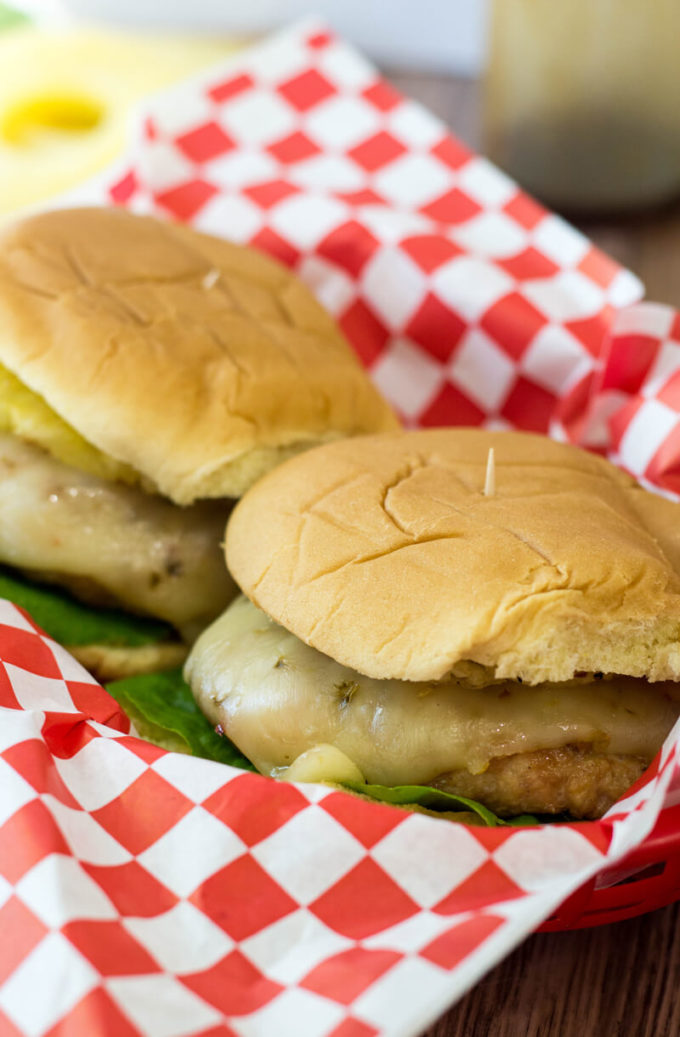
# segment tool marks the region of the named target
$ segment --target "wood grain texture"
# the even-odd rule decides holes
[[[602,927],[571,932],[534,935],[488,975],[428,1032],[427,1037],[570,1037],[677,1037],[680,1027],[680,904],[638,918]]]
[[[430,1030],[424,1037],[679,1037],[680,1025],[680,903],[639,918],[589,930],[534,935],[491,972]],[[595,220],[577,224],[599,245],[639,275],[647,287],[647,298],[680,306],[680,202],[664,210],[636,215],[622,220]],[[458,136],[477,148],[481,147],[481,92],[478,84],[469,80],[401,74],[388,76],[401,90],[427,105],[447,122]]]

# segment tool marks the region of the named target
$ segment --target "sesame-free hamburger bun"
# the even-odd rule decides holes
[[[604,459],[536,435],[463,429],[386,433],[320,447],[284,464],[253,487],[232,513],[225,542],[228,567],[245,595],[200,638],[186,671],[201,706],[263,771],[277,773],[319,745],[331,744],[351,759],[368,781],[383,784],[429,784],[478,799],[504,814],[532,812],[598,816],[642,773],[680,712],[680,514],[677,504],[647,492]]]
[[[395,417],[374,388],[332,320],[293,273],[258,252],[177,225],[111,208],[50,211],[27,218],[0,232],[0,461],[5,477],[0,495],[0,561],[35,577],[65,584],[79,597],[161,618],[190,640],[233,597],[234,587],[220,560],[220,543],[231,500],[282,459],[322,441],[398,426]]]
[[[110,208],[53,211],[28,218],[0,233],[0,363],[114,466],[113,473],[143,481],[180,505],[202,498],[239,497],[256,478],[291,454],[324,440],[398,427],[395,417],[369,380],[333,320],[292,272],[260,252],[200,233],[191,228]]]

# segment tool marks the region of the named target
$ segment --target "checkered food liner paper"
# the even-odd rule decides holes
[[[119,708],[82,668],[14,606],[0,602],[0,932],[12,936],[0,942],[0,1034],[33,1036],[72,1033],[129,1037],[289,1037],[403,1037],[419,1033],[583,883],[641,843],[663,811],[680,799],[679,729],[672,734],[642,781],[600,822],[529,828],[470,828],[358,799],[324,786],[277,783],[212,762],[168,753],[133,737]],[[320,26],[305,23],[149,102],[125,162],[66,201],[123,204],[267,249],[295,268],[338,319],[375,381],[409,425],[472,424],[545,431],[609,454],[655,489],[680,490],[675,445],[680,388],[680,323],[669,308],[639,303],[641,284],[456,139],[428,111],[399,95],[354,51]]]

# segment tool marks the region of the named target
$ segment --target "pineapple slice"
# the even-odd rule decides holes
[[[14,374],[0,364],[0,432],[10,433],[41,447],[60,461],[101,478],[123,482],[129,485],[140,484],[140,475],[130,466],[104,453],[88,442],[70,425],[51,409],[44,399],[26,387]]]

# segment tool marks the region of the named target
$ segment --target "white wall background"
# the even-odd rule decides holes
[[[311,14],[318,14],[375,60],[386,64],[425,71],[476,74],[483,60],[487,0],[245,0],[90,0],[14,0],[14,5],[42,18],[61,21],[73,15],[96,20],[102,19],[121,24],[242,33],[261,32]]]

